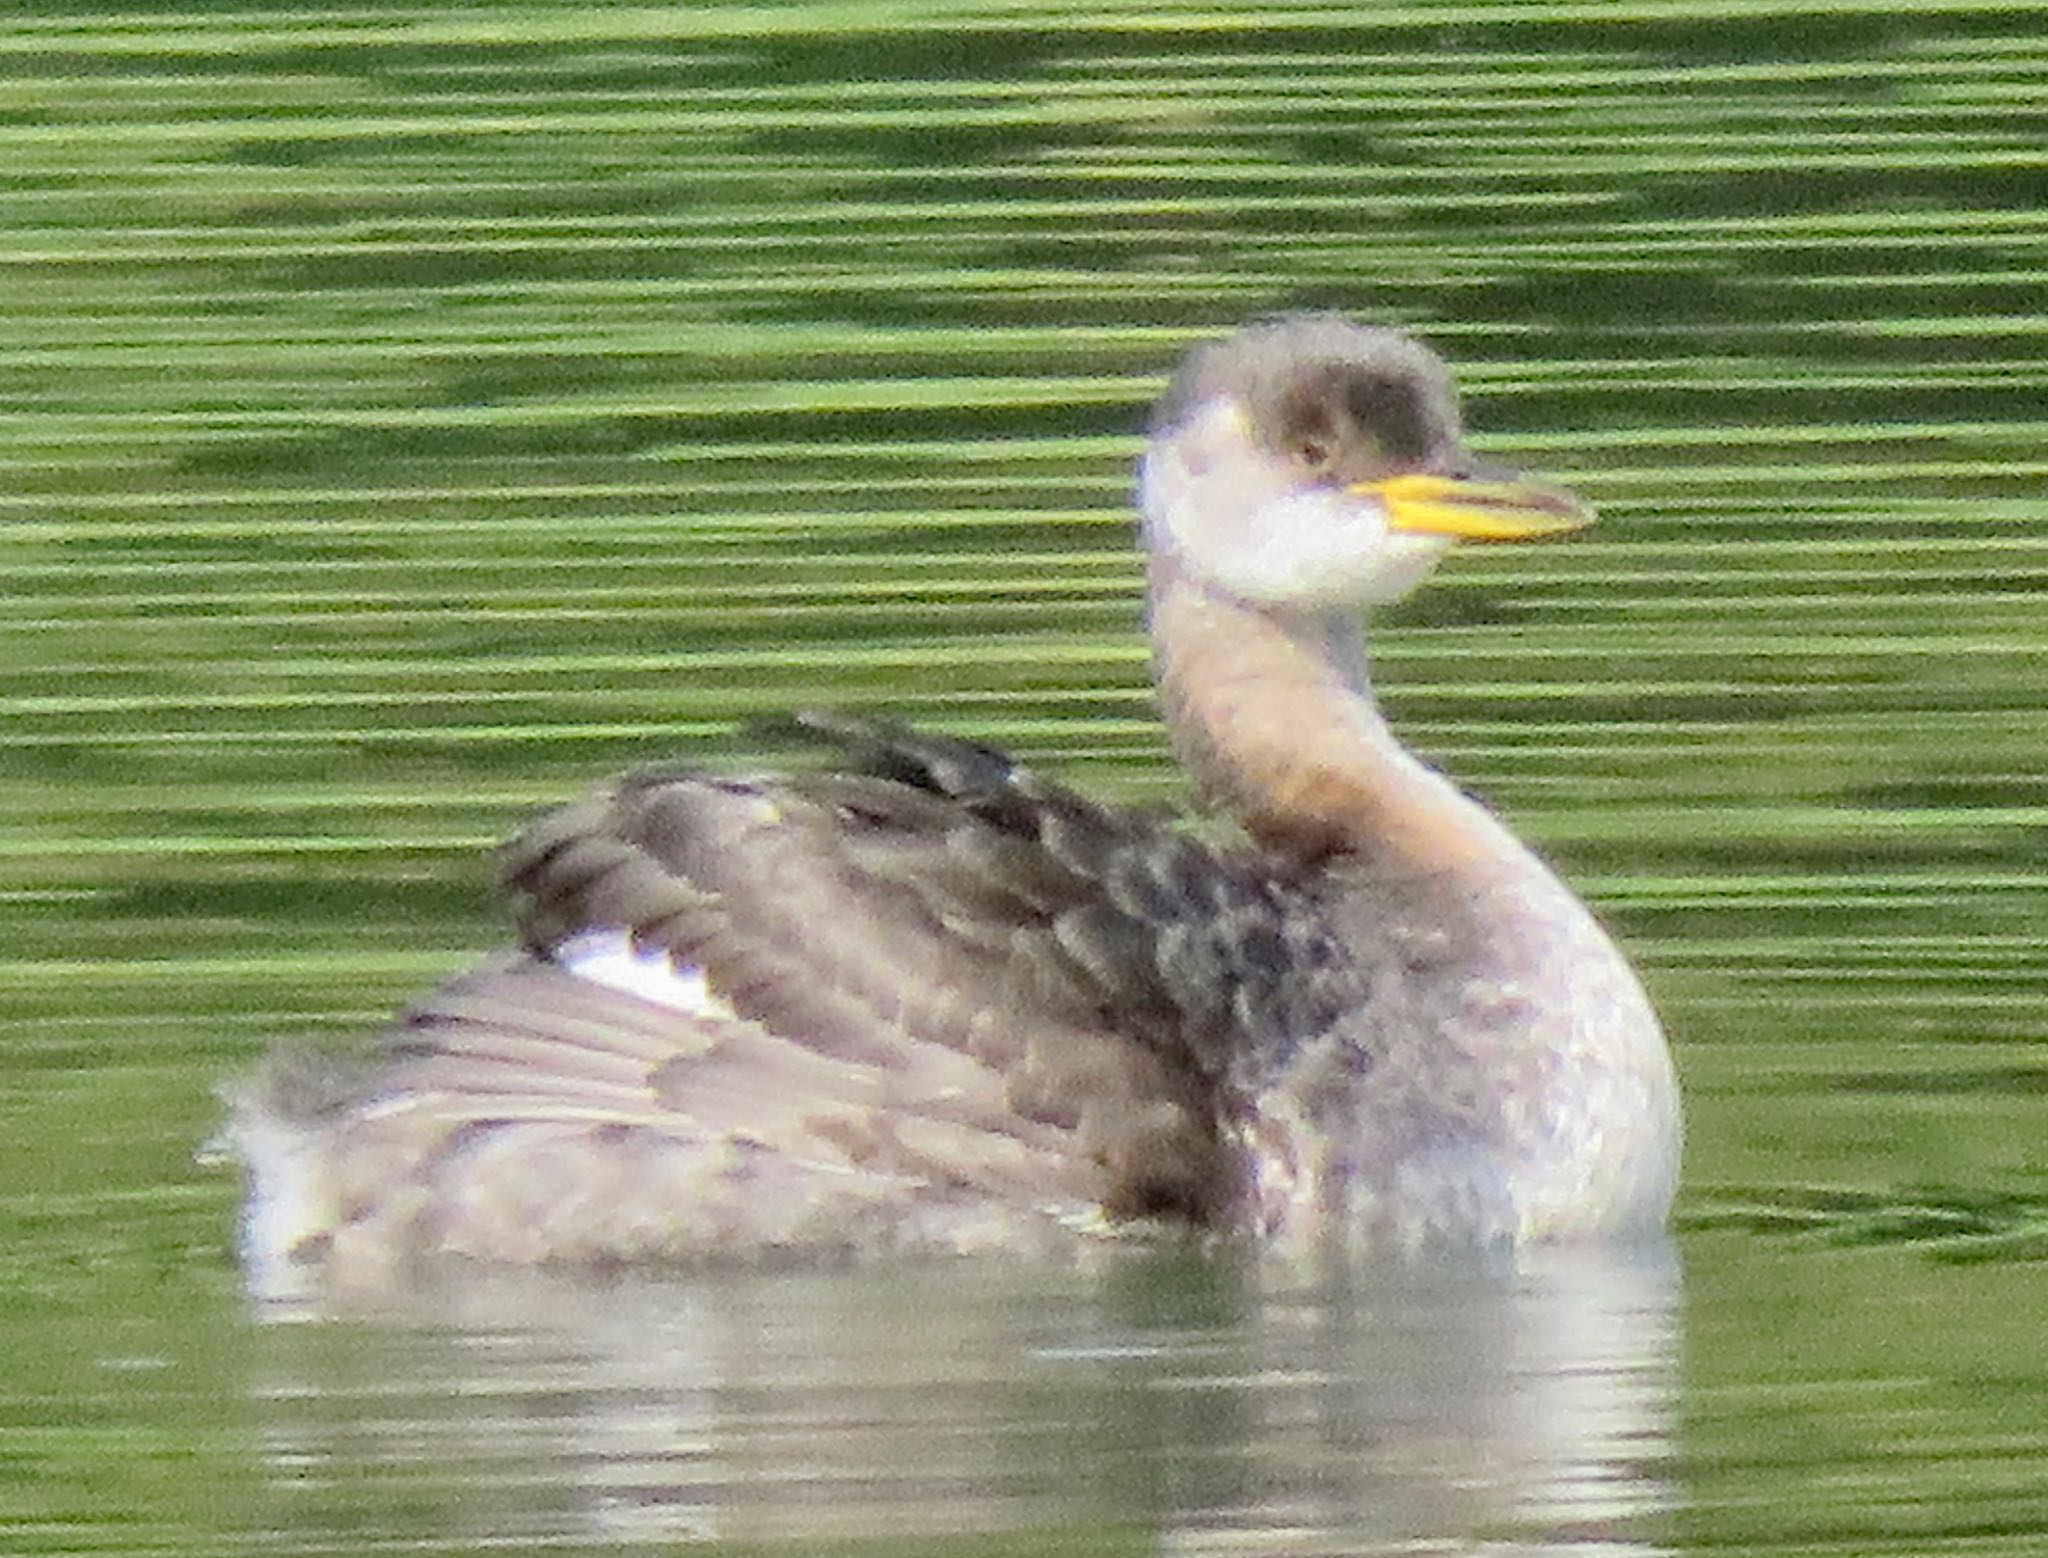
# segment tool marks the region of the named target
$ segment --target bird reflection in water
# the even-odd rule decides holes
[[[381,1325],[263,1327],[250,1395],[268,1475],[255,1514],[276,1551],[351,1544],[373,1531],[395,1548],[638,1544],[706,1540],[812,1551],[823,1542],[919,1541],[917,1552],[1038,1553],[1340,1554],[1430,1551],[1624,1556],[1666,1550],[1674,1426],[1676,1281],[1668,1253],[1656,1245],[1531,1251],[1512,1274],[1434,1259],[1300,1282],[1265,1264],[1145,1251],[1097,1272],[1007,1260],[613,1282],[510,1269],[449,1283]]]

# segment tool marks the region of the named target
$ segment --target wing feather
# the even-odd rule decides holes
[[[245,1151],[257,1171],[248,1236],[254,1263],[284,1282],[316,1252],[363,1271],[423,1249],[509,1260],[617,1261],[750,1255],[789,1248],[1017,1247],[1091,1216],[1172,1218],[1212,1226],[1243,1202],[1239,1094],[1265,1064],[1356,1000],[1314,897],[1149,812],[1096,805],[983,747],[890,726],[815,716],[798,723],[828,760],[785,776],[740,781],[672,767],[630,774],[535,820],[502,855],[525,947],[431,991],[384,1036],[381,1060],[332,1069],[279,1060],[237,1106]],[[316,1159],[290,1144],[310,1129],[325,1143]]]
[[[954,1050],[1000,1080],[1004,1110],[1019,1124],[1062,1131],[1068,1150],[1107,1175],[1111,1203],[1205,1214],[1229,1201],[1233,1168],[1228,1128],[1232,1092],[1268,1052],[1328,1023],[1352,991],[1290,986],[1326,930],[1314,899],[1238,856],[1199,844],[1162,815],[1095,804],[987,748],[894,725],[813,714],[788,728],[830,754],[825,766],[747,782],[669,767],[632,774],[540,819],[507,847],[502,864],[528,946],[543,959],[569,935],[613,927],[696,968],[740,1021],[834,1062],[889,1069],[918,1049]],[[678,1067],[668,1072],[667,1101],[693,1117],[711,1108],[709,1092],[687,1097],[681,1083],[709,1090],[714,1071]],[[783,1068],[783,1085],[851,1109],[855,1103]],[[769,1101],[737,1095],[716,1113],[724,1130]]]

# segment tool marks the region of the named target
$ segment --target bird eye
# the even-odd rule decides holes
[[[1303,440],[1296,446],[1296,452],[1303,463],[1313,468],[1321,468],[1329,459],[1329,449],[1327,445],[1315,440]]]

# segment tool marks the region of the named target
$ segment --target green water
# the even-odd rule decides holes
[[[733,1551],[1137,1552],[1198,1538],[1218,1551],[1376,1551],[1427,1538],[1529,1551],[2048,1552],[2048,533],[2040,524],[2048,377],[2048,10],[1976,4],[1765,6],[1735,0],[1213,8],[1179,3],[562,6],[515,4],[126,12],[35,4],[0,19],[0,1055],[0,1551],[189,1553],[723,1541]],[[1141,411],[1181,346],[1260,310],[1307,303],[1414,325],[1459,362],[1480,446],[1571,479],[1602,507],[1603,527],[1570,547],[1464,558],[1374,632],[1384,697],[1416,744],[1546,845],[1637,952],[1676,1039],[1689,1104],[1682,1285],[1601,1286],[1626,1345],[1591,1371],[1628,1402],[1584,1441],[1550,1435],[1487,1508],[1387,1484],[1389,1434],[1429,1464],[1471,1432],[1402,1439],[1406,1396],[1344,1394],[1443,1343],[1429,1305],[1298,1310],[1203,1272],[1130,1277],[1139,1294],[912,1285],[929,1350],[892,1332],[904,1310],[855,1281],[662,1294],[641,1334],[712,1315],[688,1359],[487,1315],[438,1330],[251,1326],[222,1252],[235,1188],[191,1164],[220,1080],[279,1032],[356,1027],[499,937],[482,849],[527,812],[616,767],[680,752],[734,754],[733,722],[796,702],[877,705],[1005,743],[1107,792],[1173,794],[1145,691],[1126,500]],[[1517,1351],[1574,1326],[1576,1288],[1467,1317],[1513,1381],[1571,1377],[1583,1350]],[[1281,1406],[1263,1380],[1339,1382]],[[1546,1499],[1580,1476],[1629,1497]]]

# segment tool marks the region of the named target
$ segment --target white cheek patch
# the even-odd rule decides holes
[[[1404,598],[1423,582],[1455,544],[1452,538],[1436,535],[1395,532],[1384,537],[1372,562],[1368,577],[1355,581],[1356,587],[1347,595],[1348,599],[1363,605],[1387,604]]]
[[[1240,534],[1215,562],[1214,577],[1234,592],[1254,601],[1336,605],[1356,597],[1358,577],[1382,552],[1388,537],[1383,518],[1374,508],[1329,489],[1301,489],[1271,499],[1250,510]]]
[[[1301,473],[1259,447],[1241,410],[1226,397],[1208,402],[1149,451],[1140,470],[1140,496],[1152,544],[1166,543],[1203,577],[1247,603],[1316,609],[1357,607],[1400,599],[1421,582],[1449,548],[1449,538],[1390,531],[1387,511],[1369,494],[1303,483]]]
[[[630,932],[616,926],[581,931],[557,943],[551,953],[552,960],[570,973],[604,987],[633,996],[684,1016],[733,1021],[736,1015],[730,1005],[710,989],[702,970],[690,965],[677,966],[663,947],[636,947]]]
[[[1149,529],[1156,525],[1172,545],[1196,560],[1216,548],[1215,518],[1256,505],[1279,490],[1260,483],[1262,461],[1256,457],[1251,432],[1240,410],[1226,398],[1208,401],[1168,437],[1155,440],[1140,465],[1140,504]]]

